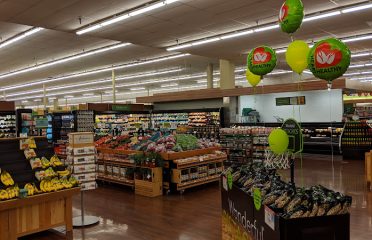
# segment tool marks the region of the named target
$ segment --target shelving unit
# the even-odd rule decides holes
[[[73,133],[75,130],[75,124],[74,115],[70,112],[62,112],[60,113],[53,113],[52,118],[52,139],[53,143],[58,143],[56,142],[65,143],[68,141],[68,135],[69,133]]]
[[[352,121],[345,123],[344,130],[341,137],[341,144],[343,159],[348,160],[363,160],[365,156],[365,152],[368,152],[372,147],[372,128],[368,125],[366,120],[359,121]]]
[[[224,168],[222,163],[227,160],[227,155],[222,152],[219,152],[220,148],[208,148],[206,149],[202,149],[187,151],[176,153],[163,153],[162,156],[166,163],[164,167],[164,174],[165,172],[163,187],[168,192],[176,192],[180,191],[182,194],[185,189],[205,184],[216,181],[219,181],[219,177]]]
[[[0,112],[0,138],[12,138],[16,137],[16,116],[14,111],[2,111],[4,112]]]
[[[129,151],[121,150],[107,149],[97,148],[98,156],[98,174],[97,179],[101,181],[108,182],[134,187],[134,180],[135,166],[134,161],[129,159],[129,155],[137,153],[136,151]]]
[[[105,134],[119,135],[123,132],[135,132],[141,129],[148,129],[150,122],[150,117],[149,113],[135,112],[131,113],[121,112],[100,112],[95,114],[95,133],[98,135],[107,135]]]

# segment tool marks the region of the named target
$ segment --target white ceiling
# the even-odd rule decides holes
[[[254,26],[276,21],[282,1],[272,0],[183,0],[152,11],[80,36],[75,34],[76,30],[100,20],[137,7],[150,1],[136,0],[63,0],[0,0],[0,42],[34,27],[42,27],[46,29],[13,44],[0,49],[0,75],[12,71],[98,48],[122,42],[129,42],[133,45],[92,56],[34,71],[0,79],[0,88],[52,78],[114,65],[123,64],[175,54],[175,52],[167,52],[165,48],[173,45]],[[240,66],[245,64],[246,52],[258,45],[265,44],[275,47],[284,47],[290,43],[290,37],[276,29],[242,37],[178,50],[193,55],[172,60],[128,68],[118,71],[115,75],[122,76],[173,68],[183,68],[182,72],[172,73],[155,77],[149,77],[126,81],[131,82],[203,73],[208,63],[213,63],[218,70],[218,59],[230,59]],[[372,33],[372,9],[305,23],[295,35],[295,39],[312,40],[328,37],[342,37],[367,33]],[[313,13],[337,7],[367,1],[351,0],[303,0],[306,13]],[[49,87],[93,81],[110,77],[110,71],[89,76],[67,79],[46,85]],[[372,40],[367,40],[348,44],[352,51],[372,51]],[[292,76],[288,74],[268,78],[277,83],[292,81]],[[9,91],[5,94],[12,94],[29,90],[41,89],[41,85]],[[278,69],[288,69],[284,59],[284,54],[280,54]],[[352,60],[356,63],[372,61],[371,56]],[[195,85],[196,81],[182,81],[182,85]],[[160,84],[154,84],[153,88],[159,88]],[[77,93],[77,97],[82,95]]]

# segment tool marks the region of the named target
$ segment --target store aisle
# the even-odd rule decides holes
[[[141,240],[215,240],[221,239],[220,215],[221,211],[220,202],[220,196],[218,184],[212,184],[207,187],[187,191],[183,196],[175,195],[152,199],[134,195],[129,188],[103,187],[88,193],[86,199],[86,207],[89,213],[102,217],[101,224],[84,230],[74,230],[75,240],[116,240],[120,239]],[[306,185],[320,184],[345,193],[353,197],[351,224],[351,240],[372,240],[372,192],[366,192],[366,187],[364,181],[364,162],[342,162],[337,158],[334,165],[334,171],[332,171],[332,164],[328,157],[320,157],[316,155],[307,155],[303,162],[302,179],[300,170],[296,170],[296,181],[299,186],[302,182]],[[64,239],[55,234],[45,233],[37,236],[21,239],[24,240],[55,240]],[[74,200],[74,206],[79,206],[79,197]],[[74,214],[78,214],[78,209],[74,209]],[[295,165],[300,168],[300,161]]]

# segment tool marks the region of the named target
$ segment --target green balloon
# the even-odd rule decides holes
[[[282,154],[287,151],[289,143],[289,138],[287,132],[282,129],[278,128],[278,129],[273,130],[270,134],[268,139],[270,148],[272,152],[273,152],[276,154]]]
[[[290,34],[296,32],[301,25],[304,17],[304,8],[303,4],[301,0],[286,0],[283,4],[280,10],[279,19],[280,26],[283,32],[289,33]]]
[[[308,60],[308,64],[309,68],[315,77],[325,80],[330,82],[342,76],[347,70],[350,64],[351,57],[351,53],[348,47],[344,43],[339,40],[334,38],[331,38],[320,41],[314,45],[309,54]]]
[[[277,57],[275,52],[272,48],[265,46],[261,46],[254,49],[248,54],[247,61],[248,68],[253,74],[261,76],[265,75],[271,72],[275,67],[277,63]]]

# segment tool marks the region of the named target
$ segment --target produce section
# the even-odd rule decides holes
[[[352,198],[324,187],[320,185],[307,187],[298,187],[292,182],[288,183],[282,180],[279,174],[277,174],[275,169],[265,169],[262,164],[256,164],[238,166],[233,166],[226,169],[222,177],[222,235],[222,239],[227,240],[236,239],[237,235],[246,236],[240,239],[252,239],[247,236],[254,236],[258,233],[249,228],[244,228],[244,222],[240,221],[240,218],[235,218],[236,214],[244,213],[245,220],[255,224],[256,229],[260,229],[260,239],[266,240],[298,240],[300,235],[304,239],[330,239],[330,235],[337,239],[343,240],[349,239],[350,233],[349,225],[350,219],[349,213],[352,202]],[[325,229],[320,232],[316,229]]]
[[[364,154],[369,151],[372,147],[372,128],[367,120],[363,120],[359,121],[350,121],[345,123],[344,131],[343,131],[341,139],[341,145],[343,158],[346,160],[363,160],[365,156]]]

